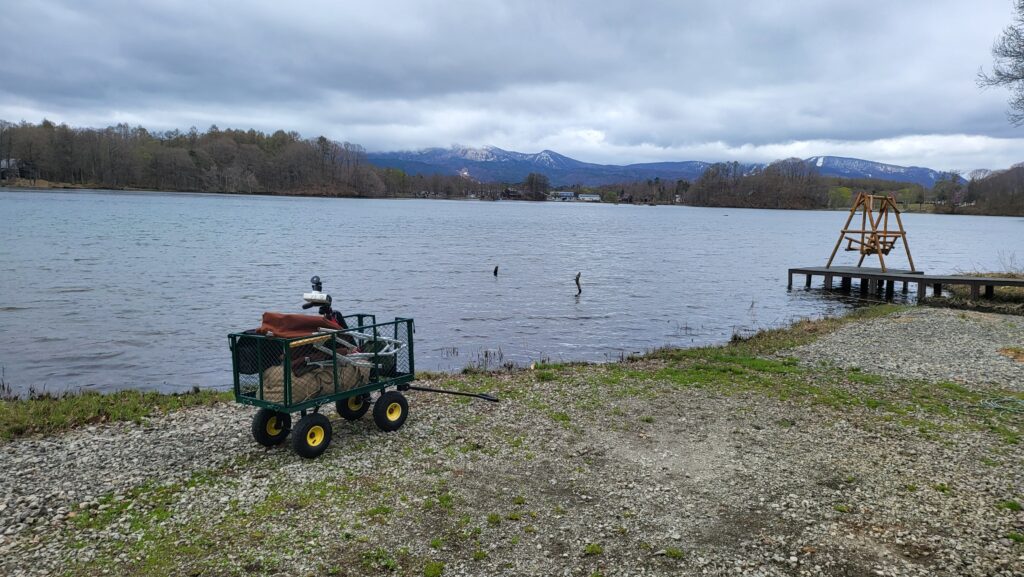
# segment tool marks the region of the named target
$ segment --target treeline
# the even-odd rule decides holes
[[[1024,215],[1024,165],[965,182],[956,171],[944,173],[931,189],[914,183],[861,178],[857,179],[821,176],[814,166],[795,158],[774,162],[764,167],[746,171],[738,162],[712,164],[693,184],[685,180],[663,181],[657,179],[585,189],[578,187],[580,192],[599,192],[604,202],[616,202],[750,208],[795,209],[838,209],[850,207],[858,192],[895,196],[898,202],[907,209],[948,213],[1011,215]]]
[[[1022,216],[1024,212],[1024,165],[1017,165],[1007,170],[995,172],[983,178],[973,178],[968,182],[964,195],[964,200],[968,205],[965,212],[975,212],[981,214]]]
[[[0,120],[0,178],[50,182],[78,186],[118,189],[129,188],[163,190],[240,193],[266,193],[377,197],[426,195],[442,197],[463,197],[481,185],[456,175],[410,176],[401,171],[378,168],[366,162],[364,149],[356,144],[332,141],[323,136],[304,140],[298,133],[279,130],[270,134],[254,130],[222,130],[214,125],[204,132],[196,130],[156,132],[123,124],[102,129],[75,128],[45,120],[38,124],[24,122],[16,124]]]
[[[410,175],[399,169],[375,167],[367,162],[364,149],[357,144],[333,141],[324,137],[305,139],[295,132],[219,129],[155,132],[122,124],[101,129],[75,128],[45,120],[38,124],[23,122],[17,124],[0,120],[0,180],[50,181],[59,185],[121,189],[375,197],[413,197],[545,200],[551,187],[547,176],[533,172],[520,183],[479,182],[463,175]],[[577,193],[598,193],[605,202],[790,209],[844,208],[850,206],[857,192],[892,193],[906,207],[935,211],[1024,216],[1024,165],[964,182],[955,172],[947,173],[931,190],[916,184],[868,179],[846,179],[820,176],[814,166],[796,158],[777,161],[755,170],[746,170],[738,162],[712,164],[696,181],[655,179],[595,187],[568,186]]]
[[[706,206],[787,209],[815,209],[847,207],[851,205],[857,191],[873,191],[883,194],[893,193],[907,201],[920,198],[917,202],[923,202],[925,189],[919,185],[868,179],[845,179],[820,176],[814,167],[799,159],[787,159],[774,162],[764,167],[751,170],[736,162],[712,164],[694,183],[684,180],[651,180],[597,187],[591,191],[601,193],[603,201]]]

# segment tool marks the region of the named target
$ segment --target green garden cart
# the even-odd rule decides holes
[[[281,444],[290,434],[292,449],[303,458],[317,458],[330,445],[332,430],[330,419],[319,409],[333,403],[338,416],[349,421],[359,420],[373,407],[373,420],[379,429],[386,432],[397,431],[406,421],[410,408],[404,391],[413,390],[463,395],[494,401],[499,400],[491,395],[448,391],[410,385],[415,378],[413,337],[415,324],[410,317],[378,322],[372,314],[342,315],[331,308],[331,297],[323,293],[319,277],[312,277],[313,292],[304,294],[304,308],[319,306],[320,315],[264,313],[262,326],[258,329],[229,335],[233,369],[233,390],[237,402],[259,408],[252,420],[252,435],[259,444],[269,447]],[[292,416],[299,413],[298,422],[292,428]]]

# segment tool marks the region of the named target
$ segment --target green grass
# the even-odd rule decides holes
[[[680,549],[673,547],[667,547],[665,550],[665,556],[672,559],[682,559],[686,554]]]
[[[799,322],[788,328],[764,331],[722,346],[688,349],[660,349],[616,369],[607,371],[601,384],[615,397],[617,388],[643,387],[649,396],[665,389],[666,384],[675,389],[706,389],[725,395],[754,394],[790,401],[826,406],[840,411],[855,408],[869,409],[888,420],[919,431],[923,437],[939,440],[947,432],[964,429],[990,432],[1005,444],[1018,445],[1024,433],[1024,420],[1017,414],[987,405],[986,401],[993,396],[1024,401],[1024,393],[1008,390],[980,393],[954,383],[932,383],[894,378],[825,366],[802,366],[793,358],[766,358],[762,355],[778,355],[789,347],[807,343],[844,325],[906,310],[903,306],[881,305],[860,310],[841,318]],[[646,364],[648,370],[636,370]],[[637,374],[624,377],[627,371]]]
[[[557,376],[553,371],[547,370],[540,370],[535,373],[538,381],[545,382],[556,380]]]
[[[108,394],[89,392],[56,396],[37,396],[33,398],[0,400],[0,440],[9,440],[16,437],[37,433],[50,434],[79,426],[116,421],[129,421],[140,422],[143,418],[188,407],[209,405],[233,401],[233,394],[229,392],[202,390],[181,394],[168,394],[127,390]]]
[[[435,561],[431,561],[426,563],[423,569],[423,577],[440,577],[443,573],[445,566],[443,562]]]
[[[588,543],[584,548],[583,552],[585,556],[594,556],[603,554],[604,550],[600,544],[594,543]]]
[[[1016,512],[1018,512],[1024,509],[1020,503],[1014,500],[1007,500],[1001,501],[998,505],[999,509],[1004,509]]]

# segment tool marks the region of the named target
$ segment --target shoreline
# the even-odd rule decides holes
[[[411,392],[411,419],[398,433],[381,433],[367,420],[345,422],[328,409],[336,440],[318,460],[304,461],[285,447],[259,448],[248,433],[252,409],[218,401],[128,421],[88,424],[60,434],[21,437],[0,445],[11,474],[0,480],[0,552],[0,572],[20,577],[57,571],[69,575],[319,574],[472,575],[734,575],[1010,575],[1024,572],[1024,414],[987,404],[989,399],[1024,399],[1024,363],[1005,365],[1004,383],[988,383],[989,363],[959,363],[970,353],[913,351],[914,363],[942,372],[944,365],[969,371],[957,382],[918,376],[893,347],[881,347],[894,361],[869,369],[838,361],[876,357],[878,349],[857,334],[899,327],[920,338],[949,323],[973,326],[971,342],[988,350],[1024,332],[1015,318],[940,309],[880,305],[839,318],[805,321],[716,347],[660,350],[608,364],[546,364],[511,372],[429,375],[437,387],[499,394],[499,404]]]
[[[311,193],[255,192],[222,192],[200,191],[161,190],[131,188],[98,188],[81,185],[62,184],[55,186],[48,184],[44,186],[14,185],[0,184],[0,191],[13,189],[25,192],[57,192],[64,191],[71,192],[80,191],[172,194],[192,194],[247,197],[252,196],[335,199],[386,200],[426,200],[525,203],[540,203],[625,206],[661,206],[712,209],[830,212],[848,213],[851,207],[827,208],[786,208],[697,205],[675,203],[561,202],[557,201],[519,200],[504,199],[488,200],[477,198],[459,197],[439,198],[408,196],[377,197],[352,195],[331,195]],[[947,216],[977,216],[1023,218],[1024,214],[1018,215],[991,214],[972,212],[959,212],[953,213],[907,208],[900,208],[902,214],[927,214]]]

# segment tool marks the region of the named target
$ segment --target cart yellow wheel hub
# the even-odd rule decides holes
[[[392,422],[397,421],[401,417],[402,413],[402,408],[400,404],[396,402],[394,402],[387,406],[386,415],[387,419]]]
[[[349,410],[354,411],[358,411],[362,407],[363,403],[362,398],[358,397],[350,397],[347,403]]]
[[[283,428],[279,419],[277,416],[273,416],[268,419],[265,427],[266,431],[271,437],[279,435],[282,432]]]
[[[323,427],[319,425],[315,425],[309,429],[306,435],[307,444],[311,447],[316,447],[323,443],[326,435]]]

